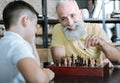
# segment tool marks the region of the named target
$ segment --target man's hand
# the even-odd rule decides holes
[[[104,45],[105,41],[99,37],[93,34],[89,34],[91,35],[88,35],[85,41],[85,47],[88,48],[92,46],[99,46],[100,48]]]
[[[112,68],[113,66],[113,65],[109,59],[105,59],[104,58],[103,63],[109,63],[109,67]]]

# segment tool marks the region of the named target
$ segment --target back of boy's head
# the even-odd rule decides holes
[[[23,1],[14,1],[12,2],[11,2],[4,8],[3,13],[3,20],[5,27],[6,30],[10,30],[9,29],[11,25],[15,25],[18,21],[21,16],[25,14],[29,16],[31,19],[36,17],[37,15],[38,17],[38,14],[33,7],[29,4]]]

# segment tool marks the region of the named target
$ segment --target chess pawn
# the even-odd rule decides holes
[[[75,65],[78,66],[79,66],[78,63],[78,59],[75,59]]]
[[[67,65],[70,66],[71,66],[71,58],[69,56],[67,59]]]
[[[91,65],[91,61],[89,57],[88,59],[88,67],[92,66]]]
[[[71,58],[71,66],[75,65],[74,64],[74,57],[72,53]]]
[[[64,58],[64,66],[67,66],[67,58]]]
[[[81,57],[81,61],[80,62],[81,66],[83,66],[83,57]]]
[[[67,59],[66,61],[67,57],[65,56],[61,58],[62,64],[64,67],[67,63]]]
[[[93,65],[96,66],[97,66],[97,61],[98,63],[97,59],[94,59],[95,64]]]
[[[76,62],[78,63],[78,66],[80,66],[81,62],[81,58],[78,54]],[[76,63],[75,62],[75,64],[76,64]]]
[[[99,64],[102,68],[104,66],[103,61],[103,56],[100,56],[99,60]]]
[[[59,65],[57,60],[55,60],[55,65],[58,66]]]
[[[95,59],[91,58],[90,61],[91,59],[91,67],[94,67],[95,61],[94,63]]]
[[[64,61],[65,60],[61,59],[61,66],[64,66]]]
[[[59,68],[61,65],[61,63],[58,63]]]
[[[72,53],[71,57],[72,63],[74,61],[74,57]]]
[[[61,66],[61,62],[57,60],[55,62],[56,67],[57,66]]]
[[[69,59],[67,57],[67,66],[69,66]]]
[[[88,59],[89,58],[85,57],[85,63],[86,65],[84,66],[88,66]]]
[[[86,66],[87,65],[86,58],[87,57],[83,57],[83,66]]]
[[[98,59],[95,59],[95,65],[96,67],[100,66],[101,61],[98,57]]]

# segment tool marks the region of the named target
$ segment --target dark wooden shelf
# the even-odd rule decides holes
[[[0,24],[3,24],[3,20],[0,20]]]
[[[48,19],[48,24],[55,24],[59,23],[59,21],[54,19]],[[45,19],[38,19],[38,23],[37,21],[38,24],[43,24],[44,20]],[[3,24],[4,23],[3,20],[0,20],[0,24]]]
[[[101,19],[96,19],[91,18],[87,19],[84,19],[84,22],[95,23],[102,23],[104,21]],[[120,19],[118,18],[112,18],[108,19],[105,19],[105,23],[120,23]],[[48,19],[48,24],[56,24],[60,22],[56,19]],[[38,24],[43,22],[42,18],[41,20],[40,18],[38,21]]]
[[[38,37],[42,37],[44,35],[42,34],[35,34],[37,38]],[[48,34],[48,36],[52,36],[52,34]]]
[[[44,46],[42,45],[37,45],[36,43],[36,48],[44,48]]]
[[[59,21],[55,19],[48,19],[48,24],[55,24],[59,23]],[[44,19],[38,19],[38,24],[40,24],[44,23]]]
[[[104,21],[101,19],[96,19],[91,18],[87,19],[84,19],[84,22],[95,23],[102,23]],[[118,18],[112,18],[108,19],[105,19],[105,23],[120,23],[120,19]],[[48,19],[48,24],[56,24],[60,22],[56,19]],[[38,23],[42,23],[43,20],[38,20]]]
[[[2,35],[0,35],[0,38],[4,36]]]
[[[38,49],[39,48],[44,48],[43,44],[38,44],[40,45],[36,44],[36,48]],[[50,43],[48,43],[48,48],[50,45]]]
[[[90,18],[92,19],[85,19],[84,22],[95,23],[102,23],[104,21],[101,19],[96,19]],[[118,18],[112,18],[108,19],[105,19],[105,23],[120,23],[120,19]]]
[[[90,18],[92,19],[85,19],[84,22],[89,23],[103,23],[103,20],[101,19],[96,19]],[[112,18],[108,19],[105,19],[105,23],[120,23],[120,19],[118,18]],[[55,25],[56,24],[60,22],[56,19],[48,19],[48,24],[52,24]],[[43,38],[47,35],[49,37],[51,37],[51,34],[37,34],[36,37],[43,37]],[[45,20],[44,22],[44,18],[38,18],[38,24],[44,24]],[[37,48],[44,48],[45,47],[46,49],[46,46],[44,45],[37,45]],[[50,46],[50,42],[49,44],[48,40],[46,40],[47,42],[47,46]],[[3,24],[3,20],[0,20],[0,24]],[[45,41],[42,42],[45,43]],[[0,37],[2,37],[1,35]],[[46,37],[46,39],[47,39],[47,38]],[[45,39],[44,38],[44,40],[45,40]]]
[[[54,19],[48,19],[48,24],[55,24],[59,23],[59,21]],[[38,19],[38,23],[37,21],[38,24],[43,24],[44,20],[45,19]],[[3,20],[0,20],[0,24],[3,24],[4,23]]]
[[[95,23],[102,23],[103,20],[101,19],[95,19],[92,18],[88,19],[84,19],[84,22]],[[120,23],[120,19],[118,18],[112,18],[108,19],[105,19],[105,23]],[[48,24],[56,24],[60,22],[56,19],[48,19]],[[38,24],[42,24],[44,21],[44,19],[38,19]],[[3,20],[0,20],[0,24],[3,24]]]

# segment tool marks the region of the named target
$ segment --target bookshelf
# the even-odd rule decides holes
[[[36,44],[38,48],[48,48],[50,44],[51,40],[51,35],[52,37],[51,31],[55,24],[59,23],[60,22],[56,19],[49,19],[47,15],[47,0],[42,0],[42,17],[40,18],[38,18],[38,24],[40,27],[39,28],[40,32],[39,30],[36,34],[36,37],[38,41]],[[116,23],[114,24],[120,23],[120,19],[118,18],[109,18],[105,19],[107,18],[101,19],[96,19],[90,18],[88,19],[84,19],[84,22],[95,23],[104,23],[102,24],[109,23]],[[1,19],[0,22],[1,26],[3,23],[3,22]],[[0,37],[2,37],[1,35]]]

